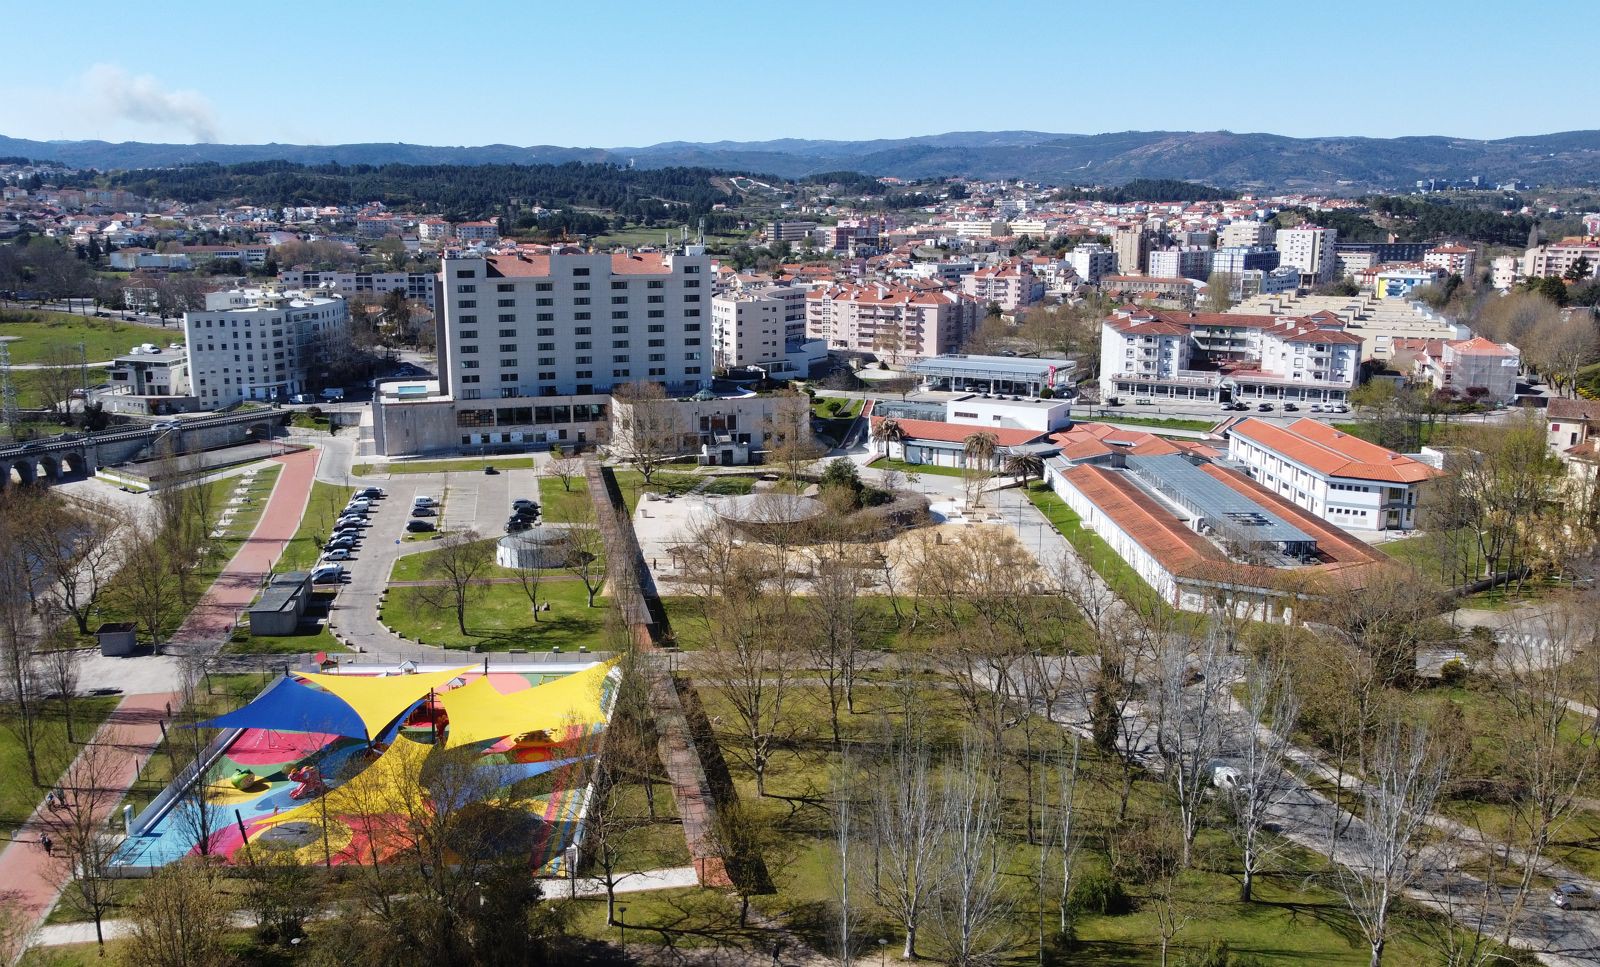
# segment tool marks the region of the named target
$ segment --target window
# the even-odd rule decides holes
[[[554,317],[553,313],[544,312],[536,314],[536,321],[544,322],[553,321]]]
[[[578,379],[592,379],[592,370],[580,370],[575,372],[575,377]],[[579,393],[584,393],[588,391],[581,387],[578,390]]]
[[[461,294],[470,293],[475,293],[475,284],[458,284],[456,291]]]
[[[465,344],[460,347],[461,354],[476,354],[479,350],[478,346],[474,344],[469,345]]]
[[[472,384],[479,383],[481,378],[477,375],[464,375],[462,378],[463,383]]]
[[[518,382],[518,374],[514,372],[509,372],[500,374],[500,381],[504,383],[508,382],[513,383]]]
[[[696,265],[688,265],[683,267],[684,274],[698,274],[700,270],[700,266]]]
[[[590,288],[590,283],[586,282],[576,282],[572,284],[575,291],[588,291]]]
[[[613,378],[628,378],[631,372],[627,369],[613,369]]]
[[[575,276],[588,276],[591,270],[587,267],[574,267],[572,274]]]
[[[575,327],[573,331],[575,335],[591,335],[591,327]]]
[[[517,335],[517,331],[514,329],[500,329],[498,335],[502,338],[513,338]]]
[[[472,308],[476,307],[476,300],[460,300],[457,307],[460,309]]]
[[[476,360],[467,360],[462,363],[463,368],[470,370],[479,368],[479,362]]]
[[[590,304],[590,299],[587,297],[575,297],[573,301],[574,305],[586,306]]]
[[[514,307],[515,303],[515,298],[511,299],[501,299],[497,300],[498,307]]]
[[[629,340],[625,339],[613,340],[613,349],[629,348]]]
[[[687,375],[695,375],[700,374],[701,368],[697,366],[685,367],[683,372]]]
[[[554,335],[554,331],[553,327],[541,327],[536,330],[536,335],[542,337],[549,337]]]
[[[628,319],[628,314],[627,310],[616,310],[611,313],[613,319]]]
[[[684,302],[689,303],[697,303],[701,300],[698,294],[684,295]]]
[[[664,286],[664,281],[660,280],[651,280],[647,282],[647,288],[652,289],[662,289]]]
[[[478,332],[475,330],[462,330],[460,333],[460,337],[464,339],[474,339],[478,338]]]
[[[588,311],[577,311],[573,313],[573,319],[581,321],[589,320],[592,317]]]
[[[553,299],[549,297],[540,297],[535,300],[536,307],[549,307],[553,306]]]
[[[700,284],[698,280],[685,280],[683,284],[684,287],[689,289],[698,288]]]
[[[501,344],[499,347],[499,352],[504,353],[513,353],[517,352],[517,346],[513,343],[508,344]]]
[[[699,323],[694,323],[692,324],[687,324],[682,327],[685,332],[696,332],[700,331],[701,327]]]
[[[537,344],[537,350],[543,352],[551,352],[555,350],[555,344],[553,343],[541,342]]]
[[[539,292],[549,292],[553,290],[553,283],[547,282],[540,282],[535,284],[535,290]]]
[[[497,321],[503,323],[516,321],[516,316],[513,314],[499,314]]]
[[[630,362],[631,358],[628,354],[617,354],[613,356],[613,363],[626,363]]]
[[[517,360],[514,358],[501,358],[498,365],[502,368],[511,368],[517,366]]]
[[[666,357],[664,353],[651,353],[648,357],[648,361],[653,362],[664,362]]]
[[[622,296],[613,296],[610,302],[614,305],[626,305],[628,302],[628,297],[624,295]]]
[[[698,338],[686,338],[684,341],[684,345],[689,346],[699,346],[702,341]]]
[[[552,366],[556,364],[554,357],[539,357],[537,360],[537,365],[546,366]]]
[[[592,363],[592,356],[583,355],[576,357],[575,362],[578,365],[586,365]]]
[[[592,348],[592,341],[579,341],[574,344],[574,348],[580,350],[584,350]]]
[[[696,308],[697,309],[688,309],[684,310],[684,315],[687,317],[698,317],[700,314],[700,310]]]
[[[515,285],[512,283],[499,283],[497,286],[497,292],[515,292]]]
[[[649,295],[647,298],[647,302],[651,304],[659,304],[664,302],[664,295]]]
[[[653,338],[648,340],[648,346],[653,348],[665,346],[665,340],[661,338]]]
[[[647,331],[651,333],[661,333],[665,331],[665,327],[664,324],[652,324],[647,327]]]
[[[553,371],[542,371],[537,374],[537,378],[542,381],[553,381],[557,379],[557,373]]]
[[[656,309],[647,310],[647,318],[664,318],[664,310]]]
[[[460,279],[471,278],[475,278],[475,270],[469,269],[459,269],[456,274],[456,278]]]

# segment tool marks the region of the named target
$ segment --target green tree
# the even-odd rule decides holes
[[[1581,256],[1571,264],[1563,277],[1566,282],[1580,282],[1586,280],[1592,273],[1592,265],[1587,256]]]
[[[1568,302],[1568,294],[1566,285],[1561,278],[1554,276],[1547,276],[1538,280],[1533,290],[1557,306],[1565,306]]]

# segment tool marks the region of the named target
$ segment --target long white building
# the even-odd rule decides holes
[[[1310,419],[1300,419],[1285,427],[1248,417],[1226,429],[1230,457],[1244,465],[1248,474],[1258,483],[1318,517],[1346,529],[1383,530],[1415,528],[1418,500],[1424,483],[1443,474],[1440,470]]]
[[[347,327],[347,309],[343,298],[294,290],[242,289],[207,294],[205,310],[185,313],[186,346],[191,391],[203,409],[216,409],[244,400],[280,401],[310,389],[310,379],[327,339]]]
[[[1345,400],[1359,381],[1361,338],[1345,331],[1341,320],[1327,312],[1305,317],[1151,311],[1128,308],[1102,321],[1100,382],[1103,398],[1126,395],[1182,400],[1268,402],[1337,402]]]
[[[278,278],[280,285],[289,288],[304,289],[325,288],[342,297],[366,296],[380,298],[395,290],[404,291],[408,299],[425,303],[430,310],[435,309],[435,288],[437,277],[434,273],[408,272],[351,272],[323,271],[295,268],[280,271]]]

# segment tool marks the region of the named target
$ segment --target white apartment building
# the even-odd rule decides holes
[[[1002,237],[1012,234],[1009,224],[1003,220],[979,220],[953,220],[946,223],[944,227],[946,232],[961,238],[979,238]]]
[[[280,271],[278,279],[280,285],[287,288],[306,289],[324,288],[346,298],[361,295],[379,298],[395,290],[404,291],[408,299],[425,303],[431,311],[435,306],[435,291],[437,278],[434,273],[380,272],[343,272],[310,270],[293,268]]]
[[[1103,321],[1099,380],[1103,398],[1126,396],[1202,401],[1287,402],[1340,402],[1358,384],[1361,338],[1344,331],[1337,318],[1264,316],[1124,309]]]
[[[899,361],[957,352],[977,323],[981,312],[979,302],[964,294],[947,290],[883,284],[836,284],[807,293],[807,336],[826,341],[829,350],[874,354]]]
[[[1173,248],[1153,251],[1148,254],[1148,275],[1157,278],[1184,278],[1202,280],[1207,279],[1212,271],[1214,251],[1208,248]]]
[[[672,391],[693,390],[710,379],[711,264],[702,247],[692,245],[680,253],[510,255],[446,258],[442,266],[440,371],[446,382],[443,389],[461,400],[603,395],[619,384],[657,382]]]
[[[1128,276],[1143,274],[1145,258],[1147,252],[1149,236],[1142,228],[1121,228],[1114,232],[1112,239],[1112,248],[1116,256],[1117,266],[1117,274]]]
[[[1103,277],[1117,273],[1117,255],[1110,247],[1096,243],[1083,243],[1066,253],[1064,257],[1073,268],[1079,279],[1088,284],[1098,284]]]
[[[1276,233],[1275,242],[1281,254],[1281,265],[1293,265],[1301,271],[1303,287],[1313,287],[1334,280],[1337,267],[1337,258],[1335,248],[1337,241],[1337,230],[1307,226],[1280,230]]]
[[[768,243],[785,242],[798,243],[811,236],[821,226],[815,221],[776,220],[768,226],[763,236],[764,240]]]
[[[1512,403],[1516,397],[1518,375],[1520,370],[1520,350],[1509,342],[1503,345],[1479,336],[1468,339],[1445,341],[1428,345],[1416,361],[1417,374],[1437,390],[1450,390],[1466,398],[1480,397],[1499,403]]]
[[[1433,247],[1424,254],[1422,263],[1426,266],[1441,269],[1448,275],[1452,274],[1460,276],[1464,279],[1470,278],[1476,265],[1476,249],[1467,246],[1454,244],[1446,244]]]
[[[1533,278],[1552,276],[1562,277],[1581,259],[1585,259],[1588,267],[1587,277],[1592,278],[1600,276],[1600,241],[1585,239],[1565,239],[1558,243],[1549,243],[1527,250],[1523,259],[1522,276]]]
[[[712,363],[719,370],[756,366],[769,367],[785,358],[785,302],[757,292],[714,296],[711,303]]]
[[[1491,263],[1491,285],[1498,290],[1508,290],[1515,284],[1521,276],[1520,266],[1521,260],[1514,256],[1506,255],[1494,258]]]
[[[460,223],[454,226],[453,235],[458,241],[467,242],[491,242],[498,241],[500,236],[497,224],[492,221],[470,221]]]
[[[184,319],[191,392],[203,409],[216,409],[244,400],[277,401],[310,390],[310,381],[326,340],[346,327],[347,312],[344,298],[293,290],[240,289],[207,294],[205,310],[186,313]]]
[[[1279,267],[1280,261],[1280,254],[1276,249],[1256,246],[1252,247],[1228,246],[1216,249],[1212,255],[1210,271],[1237,276],[1251,270],[1270,271]]]
[[[1011,311],[1029,306],[1042,299],[1045,293],[1045,283],[1037,277],[1030,264],[1007,261],[994,266],[980,268],[962,278],[962,291],[985,305],[996,303],[1002,311]]]
[[[1258,483],[1318,517],[1346,529],[1380,530],[1411,529],[1416,526],[1418,498],[1426,481],[1442,475],[1441,470],[1342,432],[1317,420],[1301,419],[1285,427],[1248,417],[1228,428],[1229,456],[1244,465],[1248,474]]]
[[[1274,245],[1275,229],[1269,222],[1249,219],[1228,222],[1219,232],[1218,247],[1240,247],[1247,248],[1268,247]]]
[[[442,218],[428,218],[419,221],[417,227],[419,240],[423,242],[435,242],[449,239],[452,235],[452,230],[450,224]]]

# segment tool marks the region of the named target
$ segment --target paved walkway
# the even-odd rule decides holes
[[[247,608],[299,526],[308,502],[320,451],[313,449],[283,455],[273,459],[283,468],[262,516],[251,536],[240,548],[167,645],[167,649],[189,653],[211,653],[225,641],[240,613]]]
[[[285,454],[276,460],[284,465],[265,510],[252,535],[229,562],[175,636],[172,645],[193,655],[213,653],[226,637],[238,612],[250,603],[263,575],[269,571],[298,527],[309,496],[319,454],[316,450]],[[137,777],[139,769],[161,741],[161,720],[181,707],[181,696],[176,689],[127,695],[92,741],[115,740],[114,774],[106,787],[125,792]],[[0,885],[17,892],[23,914],[33,926],[47,915],[61,892],[63,872],[37,844],[43,817],[37,809],[0,857]]]
[[[42,803],[18,831],[10,845],[0,855],[0,882],[7,890],[15,891],[20,914],[30,924],[38,924],[55,904],[63,885],[59,861],[47,856],[39,844],[39,838],[49,822]],[[140,766],[161,742],[160,720],[165,717],[167,708],[180,700],[176,693],[129,695],[111,714],[91,742],[100,743],[114,740],[118,753],[110,783],[125,791],[137,777]],[[107,797],[108,809],[114,809],[114,800]]]

